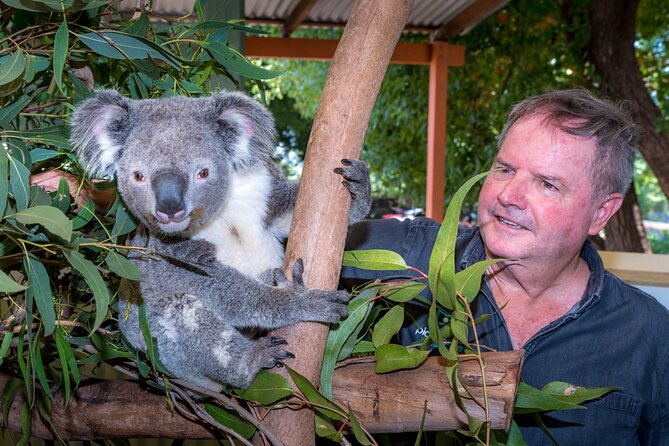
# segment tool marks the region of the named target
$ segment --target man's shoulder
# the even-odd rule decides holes
[[[661,303],[653,296],[641,289],[624,281],[609,271],[604,270],[604,279],[602,293],[611,305],[619,306],[625,308],[629,308],[629,318],[641,321],[656,321],[664,323],[663,330],[669,331],[669,309]]]

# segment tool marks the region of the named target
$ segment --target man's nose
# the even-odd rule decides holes
[[[514,206],[520,209],[525,209],[527,205],[527,196],[528,188],[527,181],[516,175],[505,183],[497,197],[499,203],[506,207]]]

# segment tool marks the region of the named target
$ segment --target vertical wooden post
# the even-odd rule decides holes
[[[376,97],[394,49],[408,17],[414,0],[357,0],[332,61],[310,137],[305,159],[303,174],[286,254],[286,266],[298,258],[304,259],[306,285],[313,288],[333,289],[337,287],[346,232],[350,195],[340,183],[342,178],[332,172],[333,168],[339,166],[341,158],[358,158]],[[301,323],[281,330],[277,333],[288,340],[290,349],[297,357],[287,364],[317,385],[319,381],[320,371],[328,326],[315,323]],[[297,411],[282,409],[271,411],[265,420],[273,431],[288,445],[313,445],[315,440],[313,412],[306,410]]]
[[[430,65],[429,85],[428,120],[427,165],[426,205],[426,216],[440,222],[443,220],[444,206],[445,168],[446,122],[448,74],[448,62],[447,58],[448,44],[437,41],[432,44],[432,53]]]

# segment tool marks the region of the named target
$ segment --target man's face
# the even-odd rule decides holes
[[[571,136],[542,123],[543,116],[534,116],[521,119],[509,130],[493,165],[493,169],[500,169],[487,177],[480,194],[478,208],[481,231],[489,257],[500,257],[561,263],[568,262],[577,256],[588,234],[594,235],[600,231],[608,218],[603,215],[601,206],[593,202],[593,187],[588,169],[595,152],[595,141]]]

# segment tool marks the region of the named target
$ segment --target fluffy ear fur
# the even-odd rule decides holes
[[[231,149],[229,156],[235,169],[242,169],[271,157],[274,152],[276,140],[275,125],[272,115],[265,107],[255,101],[240,93],[221,93],[213,96],[215,101],[219,124],[223,133],[233,132],[237,133],[237,140]]]
[[[93,97],[85,100],[78,106],[71,119],[71,134],[70,138],[76,154],[90,176],[97,178],[114,178],[116,171],[116,165],[125,139],[129,133],[131,101],[125,98],[113,90],[98,90]]]

